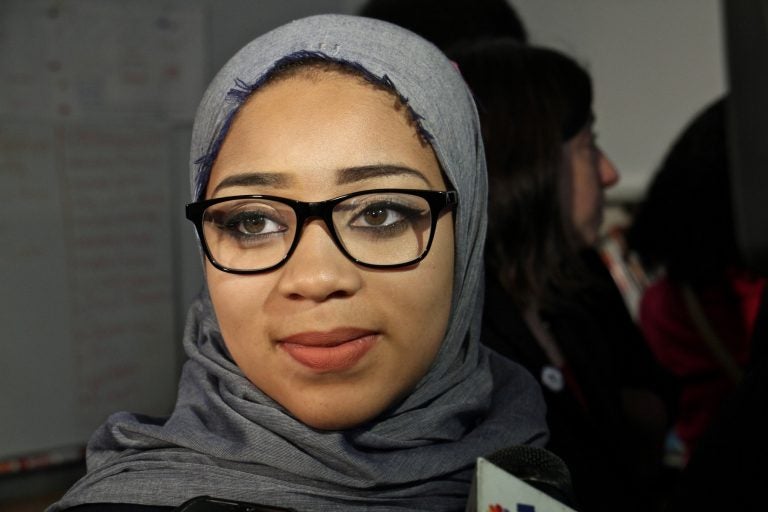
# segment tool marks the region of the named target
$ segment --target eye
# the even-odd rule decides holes
[[[408,212],[401,211],[402,206],[399,204],[397,209],[392,204],[378,204],[367,207],[360,213],[354,217],[350,223],[350,227],[378,227],[389,226],[406,219]]]
[[[247,202],[234,204],[223,203],[217,207],[210,208],[206,213],[207,218],[220,232],[224,236],[242,241],[259,242],[263,241],[267,238],[280,235],[290,229],[292,224],[291,216],[277,206],[269,202]]]
[[[273,233],[277,233],[287,230],[285,226],[266,216],[257,212],[241,212],[226,220],[223,226],[224,229],[235,231],[245,236],[260,235],[265,235]]]
[[[337,206],[334,212],[334,222],[343,237],[352,237],[359,240],[365,238],[369,240],[393,239],[407,233],[422,230],[425,225],[429,224],[430,212],[428,203],[420,197],[406,194],[394,194],[378,195],[360,196]]]

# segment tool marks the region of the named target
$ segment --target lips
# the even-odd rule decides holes
[[[325,372],[346,370],[354,366],[374,345],[379,338],[378,334],[372,331],[354,328],[345,328],[324,332],[309,332],[296,334],[282,339],[278,341],[278,346],[297,362],[313,370]]]

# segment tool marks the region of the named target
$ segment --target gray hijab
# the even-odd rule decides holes
[[[176,407],[167,420],[126,413],[113,414],[93,435],[88,446],[88,472],[49,512],[83,503],[112,502],[171,506],[201,494],[305,510],[397,510],[464,510],[476,458],[514,444],[543,445],[546,440],[545,410],[538,386],[524,369],[481,346],[480,338],[487,183],[483,149],[474,102],[459,73],[438,49],[417,36],[389,23],[354,16],[324,15],[297,20],[261,36],[240,50],[220,71],[207,90],[197,112],[191,145],[191,177],[194,199],[198,199],[207,182],[209,169],[235,110],[278,63],[313,56],[352,65],[370,78],[392,86],[418,117],[422,133],[430,142],[444,171],[461,198],[455,217],[456,249],[452,311],[447,332],[433,366],[409,396],[373,421],[346,431],[318,431],[301,423],[246,379],[225,351],[209,297],[204,291],[190,309],[183,343],[189,359],[183,368]]]

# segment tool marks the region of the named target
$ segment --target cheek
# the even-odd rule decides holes
[[[579,243],[588,246],[593,245],[597,240],[602,218],[602,187],[599,181],[599,176],[589,168],[576,169],[577,173],[573,178],[571,207],[570,211],[571,224],[575,230]]]
[[[576,196],[576,186],[574,182],[574,169],[569,160],[565,160],[560,170],[558,186],[558,196],[562,214],[566,216],[571,216],[574,209],[574,200]]]
[[[244,336],[250,338],[258,333],[259,319],[264,317],[260,313],[264,308],[264,303],[269,294],[271,285],[266,275],[260,275],[248,276],[224,273],[214,268],[208,264],[206,271],[206,279],[219,326],[226,344],[230,351],[234,351],[234,344],[241,344]]]
[[[454,246],[453,231],[450,216],[444,216],[438,225],[438,230],[428,257],[413,271],[402,274],[406,277],[400,284],[397,296],[405,298],[401,305],[401,317],[410,330],[415,333],[421,333],[417,342],[425,342],[425,352],[436,353],[444,336],[449,319],[452,299],[454,263]]]
[[[583,215],[592,217],[600,205],[600,200],[602,188],[599,179],[599,175],[594,168],[586,169],[585,167],[574,190],[575,195],[574,202],[579,205]]]

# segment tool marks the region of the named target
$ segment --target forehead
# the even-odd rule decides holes
[[[328,183],[338,181],[336,174],[345,169],[375,165],[413,168],[424,175],[431,188],[440,188],[444,185],[439,166],[430,145],[424,142],[408,110],[395,94],[367,82],[360,77],[335,71],[309,71],[297,72],[270,82],[253,93],[239,109],[225,138],[213,166],[208,188],[209,192],[224,178],[235,173],[257,172],[283,175],[283,183],[311,185],[325,190]]]

